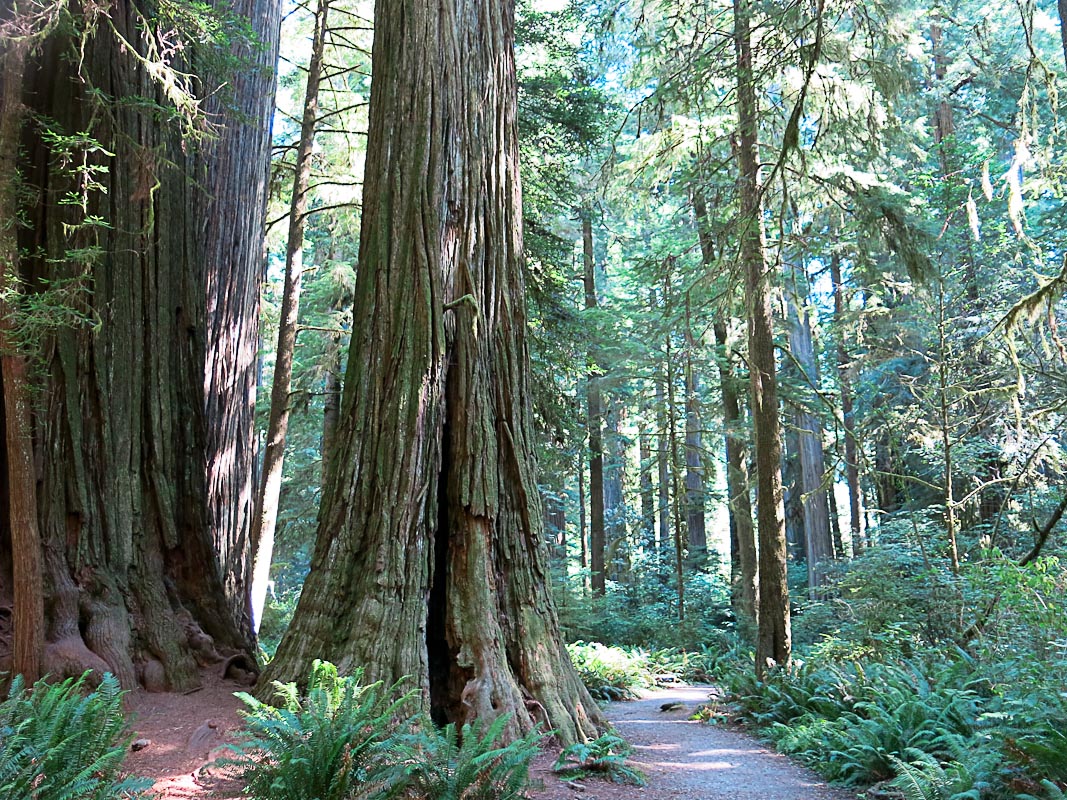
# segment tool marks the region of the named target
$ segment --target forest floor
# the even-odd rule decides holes
[[[630,762],[648,777],[647,787],[614,784],[597,778],[564,783],[550,771],[558,752],[546,752],[533,763],[531,800],[544,800],[742,800],[848,800],[856,794],[829,787],[810,772],[731,726],[711,725],[688,719],[709,698],[710,686],[679,686],[647,692],[638,700],[609,704],[606,714],[621,735],[635,746]],[[242,687],[205,672],[203,688],[187,695],[137,692],[130,695],[128,703],[136,738],[150,743],[129,755],[126,765],[131,773],[153,777],[159,800],[218,800],[242,797],[239,784],[210,762],[225,753],[224,746],[241,726],[240,701],[232,695]],[[660,710],[666,704],[678,704],[671,711]]]

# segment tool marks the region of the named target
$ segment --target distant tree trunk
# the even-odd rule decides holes
[[[261,479],[252,529],[254,555],[251,591],[251,607],[254,630],[258,633],[267,592],[274,547],[290,411],[290,396],[297,334],[303,266],[304,239],[312,165],[312,155],[319,112],[318,96],[323,67],[323,57],[328,27],[329,0],[318,0],[315,15],[311,57],[308,67],[300,136],[297,146],[289,219],[283,292],[280,314],[267,432]]]
[[[547,568],[535,467],[522,263],[521,204],[516,142],[513,3],[494,0],[383,0],[376,5],[369,137],[352,336],[334,464],[324,494],[312,564],[294,618],[256,691],[271,695],[273,680],[303,680],[314,658],[330,659],[344,672],[365,666],[367,679],[392,682],[407,675],[437,721],[510,716],[509,736],[543,723],[567,743],[597,735],[604,721],[571,665],[559,632]]]
[[[577,477],[578,487],[579,524],[580,558],[580,566],[583,573],[582,582],[582,591],[583,595],[588,591],[588,583],[584,573],[588,568],[587,523],[585,469],[583,453],[579,450],[578,459]]]
[[[851,363],[844,336],[845,322],[845,300],[839,253],[831,256],[830,265],[834,296],[834,315],[838,338],[837,362],[843,422],[846,477],[849,497],[850,527],[850,536],[853,555],[860,555],[865,545],[861,505],[861,491],[859,475],[857,444],[850,375]]]
[[[647,554],[654,554],[656,546],[655,519],[656,510],[655,489],[652,478],[652,468],[653,456],[650,440],[650,436],[645,427],[648,423],[643,420],[641,429],[639,433],[639,455],[640,459],[639,480],[641,507],[641,518],[642,546]]]
[[[686,413],[685,448],[686,472],[685,480],[686,492],[686,514],[688,538],[688,554],[690,563],[695,569],[704,570],[707,565],[707,543],[705,525],[705,509],[704,468],[702,448],[702,426],[700,413],[699,378],[694,367],[693,358],[695,343],[689,318],[690,312],[688,296],[686,302],[687,323],[686,328],[686,351],[685,374]]]
[[[791,641],[781,468],[781,445],[771,304],[763,225],[758,148],[758,115],[751,47],[750,0],[734,0],[735,46],[737,69],[738,144],[740,204],[739,218],[740,256],[745,274],[752,404],[757,476],[759,551],[759,590],[756,671],[761,677],[771,662],[783,666],[790,662]]]
[[[269,112],[278,8],[260,0],[221,5],[228,12],[247,13],[259,43],[233,45],[258,65],[241,76],[204,75],[206,85],[234,77],[232,103],[218,108],[219,136],[214,142],[182,141],[179,130],[152,106],[169,104],[163,89],[128,49],[147,54],[145,13],[130,0],[110,4],[108,20],[82,42],[59,30],[33,52],[26,69],[23,98],[33,114],[61,134],[89,132],[107,152],[73,152],[97,168],[106,191],[80,193],[79,181],[62,167],[72,154],[34,127],[24,130],[21,171],[33,225],[19,232],[22,277],[29,293],[65,285],[69,310],[99,322],[97,327],[70,325],[40,335],[42,405],[35,419],[38,472],[38,520],[43,549],[47,622],[45,669],[56,677],[110,669],[128,689],[140,680],[154,688],[188,689],[200,683],[198,666],[252,646],[247,606],[249,481],[250,381],[255,346],[254,304],[262,261],[253,233],[262,227]],[[59,202],[70,191],[84,199],[82,206]],[[108,228],[85,223],[94,216],[106,221]],[[230,335],[216,337],[223,316]],[[197,48],[190,42],[184,55],[196,60]],[[242,163],[232,164],[227,154],[242,153]],[[67,56],[78,46],[77,65]]]
[[[614,580],[623,581],[629,574],[631,564],[628,539],[628,513],[625,491],[626,443],[622,431],[623,421],[626,409],[623,403],[614,398],[608,402],[607,421],[605,432],[607,457],[605,467],[605,515],[606,545],[605,568],[607,575]]]
[[[828,568],[834,557],[829,508],[824,480],[826,473],[821,419],[810,409],[802,404],[796,407],[794,418],[799,450],[800,501],[803,507],[803,520],[809,591],[812,599],[818,597],[828,578]],[[814,394],[818,390],[819,380],[810,318],[806,309],[806,276],[801,274],[794,277],[797,287],[787,304],[790,320],[790,348],[801,376],[801,384]],[[801,298],[801,284],[805,296]]]
[[[5,299],[18,290],[8,284],[18,278],[19,249],[14,221],[18,218],[18,158],[23,110],[20,94],[25,70],[25,60],[31,44],[29,38],[14,38],[0,53],[0,389],[0,419],[3,423],[4,452],[0,456],[0,478],[5,491],[3,507],[7,517],[0,522],[7,530],[11,550],[13,647],[10,664],[0,665],[5,673],[20,675],[30,684],[41,677],[44,648],[44,592],[40,534],[37,521],[36,472],[34,465],[30,397],[26,362],[14,337],[13,310]]]
[[[782,464],[784,515],[788,558],[795,563],[805,562],[807,549],[805,521],[805,509],[802,501],[803,495],[802,470],[800,464],[800,437],[795,425],[787,425],[783,433],[784,453]]]
[[[589,360],[591,367],[587,380],[586,400],[587,404],[587,424],[590,459],[590,515],[589,520],[590,528],[589,543],[591,586],[594,596],[604,596],[606,590],[605,561],[606,539],[605,520],[604,453],[602,432],[603,410],[599,375],[594,354],[590,353]],[[597,297],[591,214],[587,209],[582,216],[585,310],[595,310],[598,304]]]
[[[674,524],[673,529],[674,568],[679,622],[685,621],[684,552],[682,497],[680,475],[679,440],[674,409],[676,408],[675,376],[672,367],[673,356],[670,333],[667,334],[665,348],[665,353],[668,423],[668,437]],[[670,279],[669,274],[666,280],[665,303],[670,303]]]
[[[756,626],[758,598],[758,570],[757,547],[752,515],[748,481],[747,434],[742,427],[740,393],[733,367],[733,361],[727,326],[721,319],[712,324],[717,345],[721,352],[718,364],[723,413],[724,440],[727,460],[727,489],[731,530],[732,561],[736,561],[738,574],[734,594],[734,605],[740,621],[754,631]],[[709,269],[716,263],[715,249],[709,226],[706,202],[702,194],[696,192],[693,199],[698,234],[704,266]]]
[[[666,381],[660,372],[655,381],[655,389],[657,428],[657,499],[658,521],[657,558],[661,570],[665,570],[670,558],[672,536],[670,521],[670,483],[668,403],[665,389]]]
[[[834,489],[834,484],[831,482],[830,486],[826,490],[827,500],[830,513],[831,532],[832,536],[834,555],[834,559],[843,559],[847,558],[844,547],[840,522],[839,510]]]

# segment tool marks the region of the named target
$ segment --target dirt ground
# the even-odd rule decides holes
[[[551,771],[557,752],[546,752],[533,763],[530,800],[775,800],[851,800],[855,794],[826,786],[813,774],[733,728],[688,720],[692,713],[708,699],[709,687],[680,686],[649,692],[639,700],[609,704],[607,714],[619,733],[635,746],[631,762],[648,777],[648,786],[617,785],[597,778],[564,783]],[[127,767],[131,773],[155,778],[155,790],[160,800],[218,800],[242,797],[239,784],[211,763],[240,727],[240,701],[232,695],[243,687],[205,672],[203,688],[187,695],[134,693],[127,698],[136,737],[149,743],[128,756]],[[660,710],[667,703],[678,705],[671,711]]]

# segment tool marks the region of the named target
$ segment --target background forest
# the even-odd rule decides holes
[[[547,569],[512,579],[552,596],[561,636],[585,688],[568,686],[564,665],[522,675],[508,649],[517,687],[562,674],[544,713],[566,744],[596,739],[603,725],[582,701],[620,699],[667,676],[723,685],[727,698],[703,712],[710,723],[744,719],[831,781],[912,798],[1062,798],[1067,790],[1067,521],[1067,333],[1067,121],[1059,96],[1067,77],[1067,0],[663,1],[518,0],[515,21],[515,123],[521,183],[522,277],[486,266],[525,326],[530,372],[524,385],[539,496],[532,499]],[[20,666],[17,643],[3,668],[31,677],[111,671],[120,685],[184,690],[196,684],[198,665],[233,659],[255,678],[305,682],[311,655],[391,683],[419,666],[400,645],[371,666],[362,656],[394,638],[389,623],[322,653],[321,598],[365,596],[325,576],[297,611],[308,572],[349,548],[346,497],[359,509],[361,474],[347,469],[379,418],[351,421],[384,390],[373,375],[379,308],[369,274],[384,250],[366,209],[387,207],[378,141],[417,150],[402,124],[376,133],[370,75],[421,75],[403,48],[376,40],[391,13],[362,0],[204,5],[172,1],[79,8],[31,3],[6,12],[0,128],[0,323],[6,440],[0,533],[0,635],[11,642],[31,628],[17,614],[39,614],[41,663]],[[439,725],[466,723],[449,692],[458,668],[436,662],[435,630],[467,642],[436,604],[458,609],[471,572],[452,571],[456,540],[440,534],[424,556],[450,584],[426,577],[430,608],[422,642],[428,712]],[[382,475],[419,456],[420,441],[392,440],[374,464]],[[523,716],[492,734],[533,750]],[[449,484],[441,491],[439,531],[459,529]],[[444,304],[442,313],[478,303],[477,276]],[[320,665],[310,689],[340,680]],[[436,457],[448,467],[459,457],[454,443]],[[530,478],[521,451],[514,485]],[[507,196],[486,177],[485,198]]]

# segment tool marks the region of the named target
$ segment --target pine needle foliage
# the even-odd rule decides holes
[[[554,771],[565,778],[579,778],[594,774],[602,775],[615,783],[645,786],[646,780],[641,772],[627,764],[627,759],[632,751],[630,744],[624,739],[613,733],[608,733],[588,742],[575,744],[563,750],[554,766]]]
[[[122,707],[122,692],[114,675],[105,674],[98,689],[87,691],[87,674],[52,685],[41,680],[28,689],[19,675],[14,678],[7,698],[0,703],[0,798],[17,800],[140,800],[152,783],[141,778],[125,777],[120,774],[128,743],[127,729]]]
[[[306,693],[302,693],[295,683],[275,683],[278,707],[263,703],[246,693],[236,695],[249,707],[243,714],[246,720],[246,737],[233,761],[246,784],[248,796],[257,800],[350,800],[378,767],[377,755],[383,746],[394,734],[403,708],[412,698],[411,692],[391,701],[397,687],[384,691],[382,682],[362,685],[362,671],[342,678],[333,664],[316,659],[311,669]]]
[[[426,800],[510,800],[523,797],[529,778],[529,766],[544,735],[536,730],[506,745],[499,744],[511,718],[504,714],[486,727],[480,723],[464,724],[460,729],[453,723],[440,730],[428,723],[412,733],[400,736],[383,746],[381,756],[384,763],[381,783],[386,787],[380,797]]]

